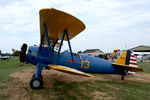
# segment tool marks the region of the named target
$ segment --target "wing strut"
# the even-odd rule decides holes
[[[64,40],[65,34],[67,37],[67,39],[70,52],[73,64],[74,62],[72,51],[70,42],[68,34],[68,31],[66,30],[64,30],[63,34],[59,48],[56,58],[55,63],[53,64],[57,64],[57,60],[59,59],[59,55],[61,50],[62,44]]]
[[[43,43],[44,33],[41,38],[40,46],[38,52],[41,51]]]
[[[58,52],[55,60],[54,64],[57,64],[57,59],[59,59],[59,55],[61,50],[62,44],[65,36],[65,32],[63,32],[63,34],[60,44]]]
[[[54,50],[53,49],[56,43],[54,44],[52,48],[51,44],[50,44],[50,38],[49,39],[48,32],[47,32],[47,28],[45,24],[43,24],[43,28],[46,36],[46,40],[47,40],[48,48],[49,48],[49,51],[51,51],[49,53],[54,59],[53,59],[53,64],[55,64],[56,65],[58,60],[59,59],[60,51],[61,51],[61,49],[65,36],[66,35],[67,38],[67,41],[68,41],[68,46],[69,46],[70,54],[71,55],[72,61],[74,63],[73,54],[72,54],[71,44],[70,43],[68,32],[67,30],[64,30],[63,35],[62,35],[61,43],[60,44],[58,52],[56,53],[56,56],[54,56]],[[41,44],[40,45],[42,45],[42,42],[43,42],[43,38],[41,38]],[[43,37],[43,36],[42,36]],[[58,40],[57,40],[58,41]]]
[[[47,43],[49,48],[50,54],[51,55],[53,56],[53,52],[50,42],[50,38],[49,40],[47,29],[45,24],[43,24],[43,26],[46,36]]]
[[[72,51],[70,42],[67,30],[66,29],[66,34],[69,47],[72,60],[73,64],[74,62]]]

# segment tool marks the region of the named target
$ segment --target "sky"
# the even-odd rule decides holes
[[[129,49],[137,46],[142,45],[150,46],[150,0],[0,0],[0,50],[5,53],[12,53],[12,48],[16,49],[20,49],[23,43],[27,43],[29,45],[39,45],[40,41],[39,15],[39,10],[43,8],[53,8],[61,10],[70,14],[76,17],[82,21],[86,25],[86,29],[74,38],[71,41],[71,45],[74,52],[83,51],[87,49],[99,49],[105,52],[111,52],[115,49]],[[67,43],[65,42],[62,49],[64,50],[68,49]]]

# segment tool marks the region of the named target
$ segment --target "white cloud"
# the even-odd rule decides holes
[[[67,0],[20,0],[22,1],[17,0],[9,3],[0,1],[0,6],[1,4],[0,11],[1,15],[0,18],[0,22],[1,31],[0,29],[1,36],[0,40],[1,50],[3,51],[10,52],[13,47],[19,50],[19,46],[24,42],[26,42],[29,44],[39,44],[40,29],[39,28],[39,10],[43,8],[49,8],[53,7],[69,13],[77,17],[81,20],[86,24],[86,30],[73,39],[71,41],[74,51],[84,50],[90,48],[97,48],[101,49],[105,51],[111,51],[117,48],[121,49],[125,49],[126,44],[128,48],[142,44],[145,45],[149,45],[150,41],[149,39],[150,35],[149,36],[150,28],[149,30],[150,24],[150,6],[149,8],[150,1],[146,0],[131,0],[133,1],[128,0],[124,1],[120,0]],[[66,46],[63,47],[66,48]]]

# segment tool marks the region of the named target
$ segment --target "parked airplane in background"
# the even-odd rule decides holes
[[[12,50],[14,55],[18,55],[20,51],[13,49]]]
[[[26,55],[27,48],[27,44],[23,44],[21,48],[20,56],[20,60],[21,62],[25,62],[33,64],[37,66],[36,69],[37,69],[30,82],[30,87],[33,89],[38,89],[42,88],[43,84],[43,77],[41,73],[43,68],[49,69],[53,69],[64,72],[72,74],[80,75],[89,77],[93,75],[91,75],[86,73],[91,73],[112,74],[116,74],[121,75],[122,81],[124,78],[124,76],[128,74],[128,71],[143,71],[143,69],[138,67],[133,66],[129,64],[132,59],[131,51],[124,51],[120,57],[114,62],[112,62],[102,59],[97,58],[82,54],[78,55],[74,55],[72,52],[70,41],[73,38],[85,29],[85,25],[78,19],[71,15],[56,9],[50,8],[52,9],[46,8],[48,9],[44,9],[40,10],[40,31],[41,41],[39,46],[30,46]],[[61,53],[61,48],[64,40],[68,42],[69,50],[71,52],[65,52]],[[57,46],[59,45],[58,51],[55,50],[56,44]]]
[[[10,58],[10,54],[8,53],[2,53],[1,49],[0,52],[0,59],[4,60],[8,60]]]
[[[5,60],[9,59],[11,57],[9,56],[4,56],[0,55],[0,59]]]
[[[110,55],[111,58],[113,59],[117,59],[120,55],[119,56],[120,49],[115,49]]]

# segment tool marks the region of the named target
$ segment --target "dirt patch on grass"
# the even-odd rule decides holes
[[[32,69],[30,70],[28,69],[26,69],[20,72],[16,72],[10,75],[10,76],[20,80],[21,82],[25,83],[29,83],[30,80],[33,74],[34,73],[36,72]]]
[[[7,88],[3,89],[0,93],[0,95],[2,95],[10,98],[7,99],[12,100],[28,100],[29,99],[26,95],[26,94],[29,89],[27,85],[27,84],[24,83],[18,79],[13,80],[12,82],[8,84]]]
[[[121,76],[119,75],[113,75],[101,76],[85,77],[79,76],[68,74],[53,70],[53,69],[49,70],[43,70],[42,74],[44,78],[45,84],[45,86],[49,85],[55,81],[62,81],[67,83],[76,82],[87,82],[102,81],[111,81],[124,82],[124,81],[126,82],[131,81],[146,82],[150,82],[150,74],[139,74],[129,75],[125,77],[125,80],[121,80]],[[21,72],[17,72],[12,74],[11,76],[18,79],[24,83],[29,83],[29,80],[30,82],[32,76],[35,72],[35,69],[27,69]]]
[[[127,79],[129,81],[133,81],[144,82],[149,83],[150,81],[150,74],[144,73],[140,74],[135,74],[131,76],[128,76]]]
[[[109,75],[103,76],[103,75],[92,77],[85,77],[72,75],[60,72],[53,70],[43,70],[42,75],[43,73],[44,83],[44,87],[47,88],[53,88],[56,82],[59,81],[66,83],[79,82],[84,82],[93,83],[97,81],[100,82],[114,81],[117,82],[150,82],[150,74],[136,74],[132,76],[127,76],[124,81],[122,81],[119,75]],[[9,84],[7,88],[0,91],[0,95],[7,96],[9,97],[8,100],[31,100],[29,99],[38,100],[45,100],[45,97],[40,94],[32,94],[33,91],[36,91],[30,88],[29,83],[33,74],[34,74],[36,70],[34,69],[26,69],[20,72],[17,72],[12,74],[11,77],[12,77],[16,78],[10,83]],[[107,93],[103,93],[99,91],[95,91],[90,95],[93,95],[93,100],[101,100],[105,99],[106,100],[110,100],[114,98],[112,97],[110,97]],[[53,92],[51,93],[47,93],[47,94],[52,96],[48,96],[55,99],[57,99],[56,94],[58,93]],[[85,89],[82,86],[83,90]],[[41,89],[40,93],[42,91]]]
[[[12,74],[11,77],[14,77],[15,79],[9,83],[8,84],[7,88],[6,88],[2,90],[1,89],[0,96],[7,97],[7,100],[32,100],[30,99],[39,100],[44,100],[41,95],[35,94],[31,96],[30,97],[28,93],[30,93],[32,91],[30,87],[29,88],[29,83],[32,75],[34,71],[34,70],[25,69],[24,71],[17,72]]]
[[[113,100],[113,98],[106,93],[104,93],[99,91],[95,91],[92,93],[93,99],[94,100]]]

